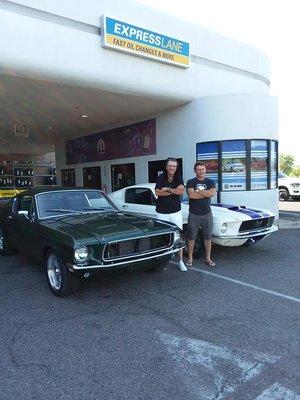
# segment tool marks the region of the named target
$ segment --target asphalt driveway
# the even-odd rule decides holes
[[[170,263],[166,271],[158,273],[103,273],[84,283],[77,295],[62,299],[54,297],[48,289],[44,273],[40,267],[18,255],[0,258],[1,323],[0,328],[0,376],[1,400],[57,399],[88,400],[117,399],[144,400],[177,399],[208,400],[212,399],[271,400],[300,400],[299,379],[299,304],[300,228],[287,228],[275,233],[269,238],[252,247],[240,248],[214,248],[214,258],[217,264],[217,269],[208,269],[200,259],[185,273],[178,271],[174,263]]]

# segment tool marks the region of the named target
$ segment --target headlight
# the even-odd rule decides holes
[[[74,252],[74,259],[78,262],[84,262],[88,258],[89,252],[88,248],[85,246],[81,246],[77,248],[76,248]]]
[[[178,243],[181,239],[181,232],[178,230],[177,229],[174,233],[174,244]]]
[[[220,231],[221,233],[225,233],[227,229],[227,223],[222,223],[220,227]]]

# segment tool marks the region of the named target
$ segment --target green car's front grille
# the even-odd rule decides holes
[[[149,236],[138,238],[113,242],[106,245],[104,250],[103,257],[105,261],[121,258],[132,257],[136,257],[140,255],[147,253],[151,253],[165,249],[171,246],[173,242],[173,235],[169,233],[167,234],[162,234],[153,236]]]

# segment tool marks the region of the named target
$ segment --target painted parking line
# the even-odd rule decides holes
[[[300,395],[299,395],[292,391],[286,388],[281,386],[279,383],[276,383],[266,390],[258,397],[254,400],[300,400]]]
[[[235,279],[231,278],[215,273],[206,270],[200,269],[193,267],[192,267],[188,269],[191,269],[198,272],[212,276],[237,284],[250,288],[263,292],[282,298],[299,303],[300,303],[300,299],[295,297],[284,294],[271,290],[263,288]]]

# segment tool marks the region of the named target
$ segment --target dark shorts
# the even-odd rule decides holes
[[[199,229],[201,227],[204,239],[211,240],[212,234],[212,227],[213,217],[211,212],[208,213],[203,215],[199,215],[189,212],[188,219],[187,237],[191,240],[195,240],[197,237]]]

